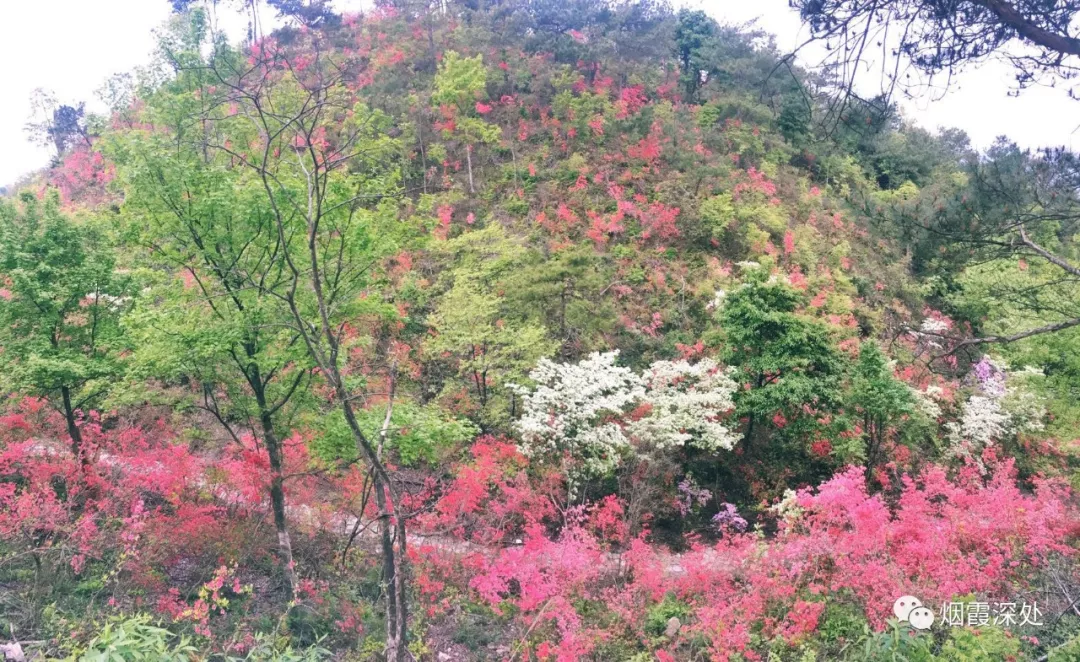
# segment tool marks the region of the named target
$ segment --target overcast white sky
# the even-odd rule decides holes
[[[0,0],[0,61],[5,64],[0,89],[0,185],[13,183],[19,176],[47,164],[48,152],[29,143],[23,128],[30,115],[29,99],[35,87],[51,90],[61,102],[87,101],[90,108],[101,108],[93,94],[109,76],[145,63],[155,41],[151,31],[166,19],[171,9],[167,0],[36,0],[32,2]],[[929,129],[950,125],[964,129],[977,147],[987,147],[998,135],[1006,134],[1022,145],[1032,147],[1064,145],[1080,148],[1080,102],[1069,100],[1063,91],[1044,88],[1027,90],[1017,98],[1005,95],[1011,80],[1008,68],[990,62],[960,76],[944,99],[904,104],[906,115]],[[778,48],[788,51],[805,38],[797,14],[788,8],[786,0],[689,0],[686,4],[701,7],[722,22],[740,23],[758,18],[758,26],[776,35]],[[355,6],[357,0],[341,0]]]

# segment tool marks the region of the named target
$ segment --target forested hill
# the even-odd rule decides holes
[[[839,659],[855,650],[884,655],[898,645],[918,659],[996,646],[990,659],[1047,651],[1080,632],[1080,620],[1067,613],[1053,630],[960,627],[917,637],[889,622],[893,599],[910,593],[926,601],[1029,597],[1058,582],[1046,603],[1068,612],[1078,518],[1070,490],[1078,364],[1074,280],[1060,275],[1074,257],[1075,163],[1069,153],[1028,154],[1005,142],[979,155],[959,129],[930,132],[907,123],[886,99],[859,99],[829,75],[801,70],[772,47],[768,35],[654,2],[551,1],[388,3],[362,15],[336,15],[321,2],[271,2],[286,26],[231,44],[215,30],[215,13],[233,9],[179,1],[150,64],[107,84],[108,117],[62,105],[39,131],[56,146],[56,162],[0,205],[0,380],[7,394],[0,429],[0,583],[16,597],[0,600],[0,620],[51,655],[77,654],[120,636],[99,626],[110,618],[188,658],[321,659],[317,643],[338,659],[526,659]],[[1047,220],[1017,240],[1013,217]]]

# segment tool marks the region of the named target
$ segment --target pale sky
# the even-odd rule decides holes
[[[48,163],[49,151],[30,144],[23,129],[30,116],[29,98],[35,88],[51,90],[61,102],[85,101],[91,110],[103,109],[93,94],[109,76],[145,64],[154,45],[152,30],[165,21],[171,11],[168,0],[0,0],[0,62],[5,63],[0,85],[0,186],[12,183],[22,175]],[[1012,81],[1007,67],[989,62],[959,76],[943,100],[902,103],[906,115],[924,127],[955,126],[966,130],[976,147],[984,148],[1003,133],[1025,147],[1066,146],[1080,148],[1080,101],[1071,101],[1062,90],[1039,88],[1024,91],[1018,98],[1005,95]],[[757,26],[776,35],[779,49],[787,52],[806,37],[796,13],[788,8],[786,0],[688,0],[686,4],[700,7],[722,22],[741,23],[757,18]],[[341,0],[355,7],[356,0]]]

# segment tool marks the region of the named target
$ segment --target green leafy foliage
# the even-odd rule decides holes
[[[715,45],[714,40],[718,31],[716,22],[703,11],[682,9],[679,13],[675,32],[676,50],[681,69],[680,74],[680,82],[688,98],[693,99],[703,81],[711,72],[712,68],[708,63],[708,55],[707,48]]]
[[[812,438],[822,425],[819,419],[835,411],[840,406],[844,361],[830,340],[826,326],[796,311],[802,300],[800,293],[784,283],[768,276],[766,269],[760,266],[749,266],[746,282],[724,297],[720,320],[726,348],[725,362],[739,370],[739,381],[749,386],[736,392],[737,414],[749,418],[744,442],[749,446],[766,430],[782,431],[777,434],[793,441]],[[781,429],[774,419],[778,413],[785,419]]]
[[[402,402],[392,408],[384,446],[406,466],[415,466],[422,462],[434,462],[442,455],[474,437],[480,430],[471,420],[453,417],[437,406]],[[340,414],[335,412],[323,417],[319,425],[319,434],[311,445],[313,452],[327,460],[356,461],[358,453],[350,432]],[[380,439],[386,418],[385,407],[373,406],[357,411],[357,418],[363,430],[373,439]]]
[[[505,387],[508,382],[521,380],[540,358],[551,353],[556,344],[549,339],[546,328],[522,315],[508,289],[513,287],[514,270],[521,267],[525,258],[523,248],[506,237],[498,225],[466,235],[447,243],[444,249],[457,262],[452,271],[452,283],[427,318],[433,335],[425,344],[425,349],[433,359],[447,361],[456,378],[448,381],[442,390],[444,397],[453,397],[457,389],[464,389],[470,396],[482,421],[489,423],[506,422],[513,404]]]
[[[454,105],[466,110],[474,102],[486,98],[486,80],[487,72],[483,62],[483,56],[479,54],[473,57],[465,57],[455,51],[448,51],[444,54],[434,81],[435,90],[431,100],[436,104]]]
[[[652,636],[658,636],[663,635],[671,618],[677,618],[681,621],[687,619],[691,612],[689,606],[682,603],[670,596],[666,596],[663,600],[654,605],[649,609],[644,622],[644,630]]]
[[[58,197],[51,193],[43,202],[26,193],[17,203],[0,199],[0,272],[4,280],[3,295],[0,299],[0,356],[5,390],[49,398],[67,417],[74,442],[78,438],[74,427],[75,411],[97,406],[121,370],[120,356],[125,347],[119,327],[120,314],[129,306],[129,279],[117,272],[111,248],[92,226],[74,222],[60,210]]]
[[[78,655],[68,659],[72,662],[139,662],[143,661],[168,662],[188,662],[195,659],[197,650],[186,637],[178,637],[167,630],[154,624],[148,615],[139,615],[127,619],[115,618],[106,623],[99,633],[86,646],[86,650]]]
[[[933,640],[929,635],[915,631],[901,623],[890,621],[884,632],[867,632],[861,648],[851,658],[877,662],[931,662],[936,659],[933,653]]]
[[[152,66],[110,86],[111,116],[84,118],[76,105],[55,116],[63,159],[42,178],[62,191],[0,202],[0,383],[7,393],[0,419],[0,617],[64,655],[71,613],[156,608],[168,631],[143,616],[72,637],[100,659],[400,659],[464,653],[522,659],[962,660],[1069,654],[1076,624],[1067,613],[1042,643],[991,627],[916,634],[888,618],[887,601],[915,586],[936,601],[964,589],[983,599],[1037,591],[1064,613],[1076,592],[1075,505],[1059,483],[1076,475],[1078,344],[1076,159],[1061,153],[1029,154],[1005,143],[976,155],[960,131],[927,132],[908,123],[886,99],[833,98],[831,72],[809,73],[775,53],[766,34],[652,0],[455,2],[434,7],[382,3],[362,16],[336,16],[328,2],[272,1],[285,25],[231,45],[215,30],[221,3],[178,1]],[[77,462],[80,429],[104,452]],[[1066,324],[1051,334],[1003,340],[1045,324]],[[64,422],[22,395],[41,396],[65,414]],[[75,456],[49,442],[68,431]]]
[[[951,662],[988,662],[1019,657],[1021,653],[1021,644],[1019,636],[996,627],[978,628],[956,628],[951,630],[948,639],[935,659]]]
[[[892,428],[909,427],[910,423],[907,419],[917,414],[914,398],[909,387],[894,377],[891,365],[886,355],[876,343],[867,340],[860,347],[859,356],[852,370],[850,390],[846,397],[846,405],[855,409],[855,414],[860,417],[865,447],[856,449],[846,455],[845,460],[862,460],[869,469],[874,466],[882,449],[882,444],[890,441]]]

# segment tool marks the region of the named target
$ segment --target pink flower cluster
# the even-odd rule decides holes
[[[1029,493],[1019,488],[1012,460],[998,461],[987,479],[976,468],[962,469],[953,477],[935,465],[888,488],[896,500],[870,492],[862,468],[849,467],[816,488],[807,488],[791,495],[777,510],[778,532],[766,539],[751,531],[741,533],[735,508],[723,506],[724,534],[717,543],[694,543],[689,551],[676,556],[647,541],[645,534],[629,540],[625,527],[612,526],[623,505],[612,496],[598,505],[571,508],[555,527],[556,511],[523,509],[511,518],[492,487],[514,474],[517,492],[530,493],[523,481],[525,458],[504,453],[502,459],[486,460],[496,448],[485,442],[478,465],[464,466],[437,509],[489,521],[516,522],[513,529],[523,542],[498,552],[475,550],[466,564],[468,588],[496,608],[512,605],[515,618],[538,634],[533,643],[553,660],[574,660],[588,654],[609,635],[574,609],[585,600],[600,601],[617,614],[619,626],[638,629],[644,641],[644,616],[650,607],[670,595],[687,605],[691,613],[684,631],[707,640],[712,660],[764,659],[760,641],[780,639],[792,645],[817,631],[827,603],[843,603],[864,614],[872,627],[883,628],[896,595],[913,594],[932,604],[968,594],[1007,601],[1029,586],[1052,558],[1076,553],[1069,543],[1080,529],[1069,504],[1072,495],[1064,484],[1038,479]],[[482,513],[490,507],[501,511],[497,519]],[[497,467],[517,467],[511,475]],[[474,495],[462,503],[462,490]],[[533,501],[516,499],[520,507]]]

